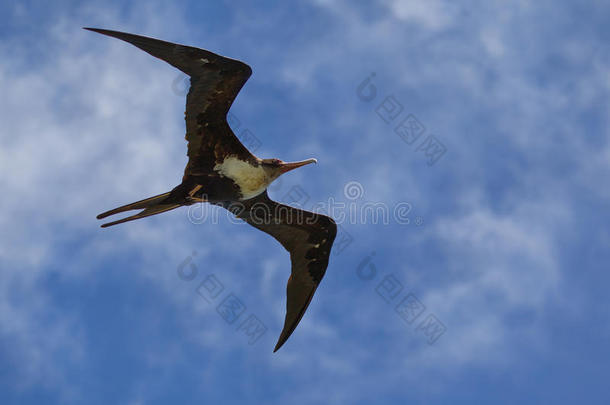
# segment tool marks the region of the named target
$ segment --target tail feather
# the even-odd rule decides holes
[[[131,210],[148,208],[150,206],[159,204],[169,196],[170,192],[165,193],[145,199],[129,204],[107,211],[98,215],[96,219],[102,219],[111,215]]]
[[[154,215],[171,210],[177,208],[181,206],[180,204],[161,204],[148,207],[139,213],[135,215],[124,218],[123,219],[101,225],[102,229],[103,228],[134,220]]]

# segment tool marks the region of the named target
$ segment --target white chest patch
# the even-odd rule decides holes
[[[254,166],[247,162],[242,161],[233,156],[229,156],[224,159],[222,163],[215,165],[214,170],[222,176],[232,179],[239,187],[241,191],[243,200],[252,198],[262,193],[271,182],[264,169],[259,166]]]

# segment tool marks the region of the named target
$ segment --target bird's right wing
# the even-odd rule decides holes
[[[210,174],[217,160],[222,161],[223,156],[234,155],[243,160],[251,160],[256,159],[232,132],[226,121],[226,116],[235,98],[252,73],[251,67],[240,61],[224,57],[203,49],[181,45],[152,38],[110,30],[91,28],[85,29],[123,40],[168,63],[190,76],[191,85],[187,96],[185,117],[189,162],[184,174]]]
[[[223,206],[251,225],[269,234],[279,241],[290,254],[292,267],[287,286],[287,308],[284,326],[274,351],[278,350],[285,342],[293,332],[303,316],[327,268],[331,249],[337,230],[335,222],[328,216],[302,210],[278,203],[270,199],[265,191],[260,195],[248,201]]]

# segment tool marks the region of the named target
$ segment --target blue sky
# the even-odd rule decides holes
[[[610,58],[607,2],[496,1],[426,2],[391,0],[375,2],[317,0],[278,4],[271,2],[70,2],[0,2],[0,186],[3,192],[0,245],[0,402],[4,404],[319,403],[331,404],[410,403],[609,403],[610,320],[608,295],[610,164],[608,128]],[[361,210],[368,204],[407,208],[384,224],[349,220],[342,225],[326,276],[301,324],[280,352],[271,353],[283,323],[289,256],[271,237],[233,220],[214,208],[204,212],[219,216],[217,223],[197,221],[198,212],[184,208],[102,231],[95,216],[102,211],[169,190],[179,183],[185,163],[182,78],[177,70],[120,41],[82,30],[82,25],[115,29],[200,47],[247,62],[255,71],[232,107],[234,131],[257,141],[257,156],[295,160],[316,157],[320,162],[286,175],[269,189],[272,197],[286,202],[297,192],[308,197],[305,207],[333,200]],[[236,297],[245,309],[237,320],[223,319],[221,305],[226,297]],[[267,330],[252,343],[240,325],[253,314]],[[204,299],[201,283],[212,279],[224,286],[216,297]],[[432,165],[428,141],[445,151]]]

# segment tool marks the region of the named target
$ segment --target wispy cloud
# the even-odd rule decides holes
[[[605,115],[610,61],[595,29],[581,29],[571,23],[571,9],[548,2],[488,2],[475,7],[438,2],[387,1],[370,5],[340,1],[317,1],[268,10],[243,4],[235,12],[206,4],[193,19],[194,3],[187,8],[140,2],[127,7],[92,5],[52,11],[33,39],[25,28],[2,39],[0,70],[0,161],[2,200],[0,251],[0,336],[3,356],[16,371],[6,384],[23,394],[40,388],[68,402],[77,402],[92,392],[105,392],[104,382],[88,385],[74,376],[101,381],[100,376],[119,375],[126,384],[116,398],[137,403],[167,397],[187,402],[204,391],[213,399],[264,398],[265,403],[293,402],[362,403],[383,398],[426,398],[427,393],[459,395],[460,382],[475,368],[490,373],[510,370],[535,348],[537,357],[556,349],[550,313],[578,297],[566,317],[580,316],[594,309],[583,286],[594,271],[575,273],[571,267],[607,259],[603,211],[610,196],[604,185],[610,168]],[[126,44],[80,30],[80,25],[99,25],[205,47],[247,61],[255,71],[232,110],[262,143],[256,154],[286,158],[319,157],[320,167],[288,176],[271,192],[278,200],[297,184],[306,188],[312,203],[342,195],[344,185],[354,180],[363,186],[363,201],[409,202],[425,220],[422,226],[346,224],[354,243],[332,258],[330,268],[302,324],[281,352],[271,356],[271,347],[283,320],[290,257],[272,238],[251,228],[222,220],[217,224],[191,224],[186,208],[101,232],[94,216],[105,209],[172,189],[180,180],[185,162],[183,101],[171,88],[178,71]],[[201,274],[215,274],[269,327],[254,351],[196,293],[196,283],[185,283],[176,274],[176,267],[194,251]],[[374,111],[386,95],[393,95],[449,148],[447,154],[431,168]],[[445,335],[431,346],[375,293],[377,285],[391,273],[448,327]],[[357,98],[356,87],[374,71],[377,100],[368,104]],[[371,253],[379,275],[368,283],[357,277],[357,265]],[[16,4],[12,24],[23,24],[29,11]],[[186,377],[196,394],[172,390]],[[108,330],[96,329],[95,315]],[[222,24],[209,17],[214,9]]]

